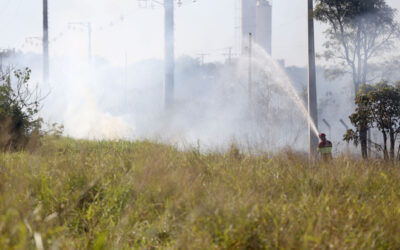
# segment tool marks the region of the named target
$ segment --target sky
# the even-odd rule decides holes
[[[70,26],[70,22],[91,22],[93,29],[92,37],[93,55],[107,60],[116,65],[123,65],[126,60],[131,63],[152,58],[163,59],[163,9],[155,3],[154,8],[139,8],[138,0],[49,0],[50,50],[52,57],[74,55],[83,60],[87,59],[88,40],[86,26],[80,25]],[[184,4],[176,10],[175,22],[176,56],[187,55],[197,57],[201,54],[205,54],[205,62],[222,60],[230,47],[237,48],[240,31],[239,26],[240,21],[238,17],[239,7],[238,0],[183,0]],[[307,61],[307,0],[273,0],[273,58],[285,60],[286,65],[305,66]],[[0,48],[16,48],[25,51],[41,52],[39,37],[42,33],[42,0],[0,0],[0,31],[2,35],[0,41]],[[317,52],[322,50],[324,26],[316,22],[316,42]],[[400,0],[387,0],[388,4],[395,8],[400,9]]]

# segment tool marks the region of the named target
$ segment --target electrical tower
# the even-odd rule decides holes
[[[48,0],[43,0],[43,38],[42,42],[43,48],[43,81],[45,85],[48,85],[49,81],[49,41],[48,22]]]

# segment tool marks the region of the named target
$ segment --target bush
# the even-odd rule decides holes
[[[39,135],[42,122],[42,119],[38,116],[40,99],[37,85],[33,88],[30,84],[30,80],[31,70],[28,68],[22,69],[15,69],[11,67],[5,70],[1,69],[0,72],[0,147],[4,150],[19,150],[25,148],[28,143],[33,136]]]

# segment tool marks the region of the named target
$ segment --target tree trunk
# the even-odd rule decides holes
[[[358,29],[357,34],[357,39],[356,37],[357,43],[357,45],[355,49],[356,49],[357,53],[357,66],[358,70],[357,75],[357,82],[365,84],[366,83],[361,81],[362,65],[361,47],[361,40],[360,35],[361,37],[361,33],[360,29]],[[357,90],[358,92],[358,89]]]
[[[393,128],[391,128],[390,131],[390,160],[395,160],[395,134]]]
[[[360,85],[360,83],[357,78],[356,75],[355,69],[352,70],[354,70],[353,74],[353,78],[354,92],[354,100],[357,96]]]
[[[372,145],[371,132],[371,128],[369,128],[367,132],[367,141],[368,155],[371,156],[372,154]]]
[[[351,64],[352,72],[353,83],[354,89],[354,100],[357,96],[357,95],[359,88],[360,84],[357,77],[357,71],[356,67],[353,62],[353,64]]]
[[[400,161],[400,144],[398,147],[397,158],[397,160]]]
[[[354,90],[355,94],[354,96],[356,99],[360,85],[360,83],[356,82],[354,82]]]
[[[387,142],[387,135],[385,131],[382,132],[383,135],[384,145],[383,144],[384,148],[383,146],[384,159],[387,160],[388,160],[389,156],[388,157]]]
[[[367,82],[367,76],[369,68],[367,67],[369,67],[368,64],[368,59],[367,55],[364,55],[364,63],[362,77],[362,81],[365,85]],[[368,53],[366,49],[364,53]]]
[[[367,133],[368,129],[366,128],[361,128],[360,131],[360,139],[361,149],[362,157],[365,159],[369,158],[368,157],[367,140]]]
[[[368,39],[366,39],[368,33],[364,28],[363,33],[364,37],[363,42],[363,51],[364,49],[363,58],[363,66],[362,81],[365,85],[367,83],[368,65],[369,54],[369,50]]]

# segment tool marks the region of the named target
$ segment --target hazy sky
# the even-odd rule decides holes
[[[51,46],[51,56],[72,55],[85,59],[87,55],[87,32],[83,31],[84,27],[73,30],[68,28],[68,22],[91,22],[93,26],[93,54],[107,59],[114,64],[124,64],[126,54],[130,63],[149,58],[163,58],[163,10],[158,6],[154,9],[143,9],[138,7],[138,0],[49,0],[50,38],[59,38]],[[194,3],[190,0],[186,0],[184,5],[176,10],[176,54],[196,56],[200,53],[209,54],[205,57],[206,61],[222,59],[228,48],[237,46],[239,20],[236,14],[238,10],[238,0],[198,0]],[[307,48],[306,37],[306,0],[273,0],[273,57],[280,59],[284,59],[288,65],[305,65]],[[20,48],[27,37],[41,37],[42,11],[42,0],[0,0],[0,31],[1,35],[0,48]],[[316,28],[317,35],[316,39],[317,49],[322,47],[324,27],[317,23]],[[23,51],[41,51],[39,41],[33,38],[33,45],[25,44]],[[400,9],[400,0],[386,0],[391,6]]]

